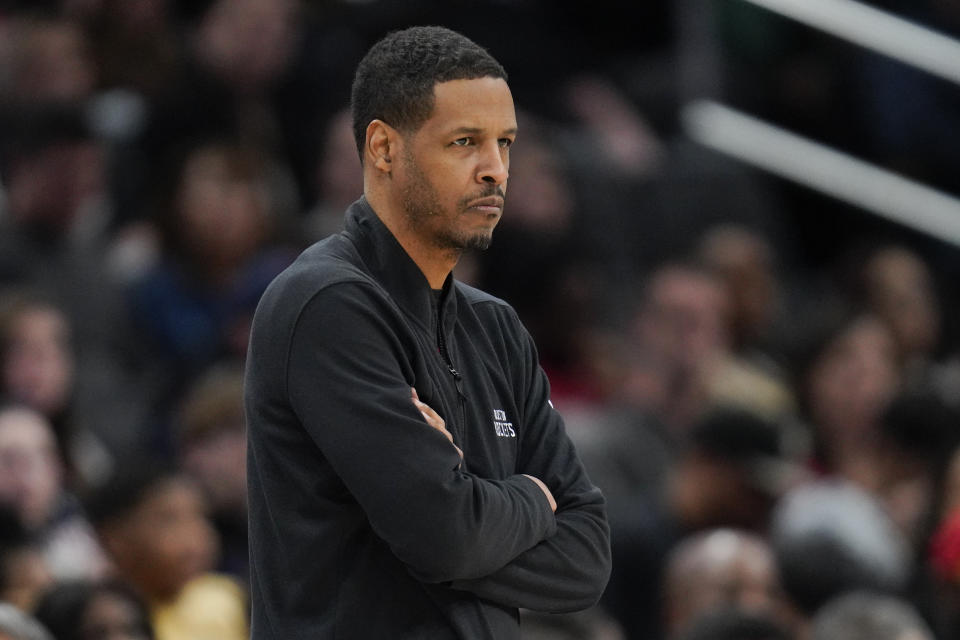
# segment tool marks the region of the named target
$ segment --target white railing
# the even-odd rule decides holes
[[[901,224],[960,246],[960,200],[952,196],[713,101],[698,100],[688,103],[681,115],[684,129],[691,138],[704,145],[777,175],[807,186]],[[744,0],[893,58],[939,77],[960,85],[960,42],[921,26],[852,0]]]
[[[906,226],[935,236],[960,246],[960,200],[944,193],[773,125],[715,102],[703,100],[689,103],[681,114],[685,130],[697,142],[782,177],[789,179],[870,211]]]
[[[960,85],[960,42],[930,29],[853,0],[744,0],[900,61]]]

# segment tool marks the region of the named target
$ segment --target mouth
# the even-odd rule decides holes
[[[473,201],[468,205],[467,209],[489,214],[500,214],[503,208],[504,202],[503,198],[499,196],[490,196]]]

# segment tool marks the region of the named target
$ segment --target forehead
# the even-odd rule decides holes
[[[473,79],[460,79],[434,84],[434,108],[423,128],[436,132],[458,129],[476,129],[497,134],[516,129],[516,116],[512,95],[506,81],[500,78],[485,77]]]

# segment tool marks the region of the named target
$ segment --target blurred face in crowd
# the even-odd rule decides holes
[[[175,477],[161,480],[131,512],[106,526],[103,532],[103,539],[123,577],[139,588],[149,599],[166,600],[176,595],[190,580],[213,567],[217,550],[217,539],[206,513],[206,505],[198,488],[186,478]]]
[[[809,402],[812,419],[827,441],[861,436],[873,429],[880,412],[895,392],[899,381],[895,341],[888,326],[872,316],[861,316],[844,328],[827,346],[818,357],[810,373],[808,381]]]
[[[88,51],[88,46],[80,26],[67,22],[37,22],[26,22],[21,37],[14,42],[14,89],[18,98],[32,102],[69,102],[84,99],[92,90],[96,81],[96,70]]]
[[[190,253],[214,268],[234,266],[252,253],[260,245],[266,232],[268,199],[265,186],[260,178],[258,160],[242,152],[217,146],[199,148],[187,160],[182,170],[177,202],[181,225],[177,230]]]
[[[247,490],[246,473],[246,434],[242,424],[232,428],[220,429],[188,444],[184,453],[184,467],[199,483],[209,499],[211,507],[216,510],[245,510]]]
[[[728,326],[729,303],[725,289],[719,281],[706,274],[682,267],[668,267],[655,274],[648,288],[645,306],[638,320],[639,335],[644,348],[685,369],[695,368],[727,349],[728,343]]]
[[[11,398],[26,404],[47,415],[54,415],[66,408],[73,383],[74,364],[70,346],[70,334],[67,320],[60,311],[49,307],[35,306],[28,307],[16,314],[5,328],[4,343],[4,357],[2,363],[2,387]]]
[[[28,528],[35,529],[43,525],[52,513],[61,489],[61,469],[53,432],[49,424],[43,416],[31,410],[19,408],[0,409],[0,500],[12,505],[18,512]]]
[[[667,624],[670,629],[679,630],[703,613],[726,607],[733,607],[753,614],[768,614],[785,617],[786,610],[785,597],[780,586],[772,552],[766,542],[758,536],[728,529],[718,529],[690,538],[679,546],[671,557],[667,569],[666,587],[667,601]]]
[[[904,249],[891,248],[880,251],[872,257],[867,266],[868,297],[875,312],[890,324],[900,348],[906,357],[928,355],[937,345],[940,335],[939,303],[936,297],[928,268],[916,255]]]
[[[141,608],[129,599],[109,590],[103,590],[91,599],[80,622],[79,637],[83,640],[148,640],[150,636],[147,631],[149,625]]]
[[[7,179],[7,206],[12,221],[23,228],[43,233],[56,239],[66,233],[99,201],[104,191],[105,162],[104,151],[98,143],[87,140],[60,139],[34,151],[14,158]]]
[[[425,244],[435,249],[458,252],[470,248],[484,249],[489,246],[493,231],[502,214],[509,167],[510,147],[516,135],[517,124],[512,95],[506,82],[500,78],[486,77],[437,83],[434,88],[435,103],[432,114],[417,131],[405,135],[391,175],[395,182],[407,225]]]
[[[769,328],[774,316],[778,293],[777,281],[773,269],[772,248],[763,237],[745,228],[724,225],[711,230],[702,241],[700,253],[705,261],[725,282],[731,294],[732,321],[739,338],[746,341],[762,336]]]
[[[670,503],[678,519],[687,528],[693,530],[710,527],[728,526],[754,530],[762,528],[767,521],[774,502],[770,495],[757,489],[750,480],[748,473],[737,463],[702,451],[692,450],[678,460],[671,472],[667,488]]]
[[[292,0],[220,0],[207,12],[200,30],[199,52],[206,65],[241,92],[247,93],[269,88],[277,82],[293,55],[299,38],[296,16],[296,3]]]

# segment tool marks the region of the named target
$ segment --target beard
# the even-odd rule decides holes
[[[457,220],[465,211],[470,203],[480,198],[496,195],[502,196],[503,192],[500,186],[491,184],[480,192],[458,200],[455,211],[449,212],[444,210],[436,190],[411,156],[405,154],[404,159],[409,178],[401,191],[402,204],[408,224],[422,235],[430,237],[431,242],[439,249],[461,252],[468,249],[485,250],[490,246],[492,239],[492,230],[467,231],[456,227]]]

